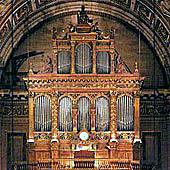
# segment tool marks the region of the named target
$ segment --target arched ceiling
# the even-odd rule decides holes
[[[133,27],[141,32],[155,51],[160,60],[162,65],[164,68],[166,73],[167,81],[170,82],[170,24],[170,16],[169,12],[170,8],[170,1],[168,0],[160,1],[162,0],[155,0],[153,5],[152,0],[94,0],[90,1],[86,0],[82,1],[74,0],[46,0],[48,1],[40,0],[21,0],[19,1],[13,0],[13,9],[12,5],[9,1],[5,0],[0,2],[0,60],[1,70],[6,64],[11,54],[13,48],[11,46],[16,47],[21,39],[29,30],[33,29],[42,22],[55,16],[58,17],[70,15],[75,14],[80,10],[82,4],[86,5],[86,10],[88,14],[92,14],[106,17],[111,18],[116,18],[122,21],[127,23]],[[13,37],[11,36],[13,33]]]

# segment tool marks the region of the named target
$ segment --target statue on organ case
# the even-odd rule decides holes
[[[90,20],[85,10],[85,6],[83,4],[80,12],[78,12],[77,16],[78,24],[87,24],[93,22],[93,21],[91,18]]]
[[[40,72],[41,73],[52,73],[53,71],[53,67],[52,58],[49,56],[47,56],[46,62],[43,68]]]

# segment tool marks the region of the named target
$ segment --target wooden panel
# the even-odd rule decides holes
[[[142,134],[143,151],[143,159],[144,163],[148,164],[157,163],[155,164],[160,165],[161,161],[161,134],[158,132],[152,133],[154,132],[147,132]]]
[[[8,133],[7,136],[7,168],[10,170],[11,170],[11,164],[13,160],[15,162],[26,161],[26,133]],[[14,151],[14,155],[12,155],[12,151]]]

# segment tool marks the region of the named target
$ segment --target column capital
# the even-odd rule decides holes
[[[139,91],[134,91],[134,97],[136,98],[140,98],[140,91],[138,90]]]
[[[75,74],[75,41],[71,41],[71,74]]]
[[[71,41],[71,46],[74,46],[75,45],[75,41]]]
[[[58,91],[53,91],[51,94],[50,92],[51,96],[52,97],[58,97]]]
[[[29,91],[28,96],[29,94],[29,98],[34,98],[35,96],[35,92]]]
[[[110,90],[110,96],[113,97],[117,97],[118,96],[118,92],[116,91]]]

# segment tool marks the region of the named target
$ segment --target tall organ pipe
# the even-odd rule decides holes
[[[118,130],[123,130],[125,131],[134,130],[134,114],[133,103],[133,99],[129,96],[124,95],[124,96],[119,97],[117,101],[118,104],[117,105],[118,109],[117,107],[118,116],[117,125]]]
[[[51,129],[51,121],[50,104],[50,99],[49,99],[45,96],[40,96],[35,99],[35,131],[50,131]]]

